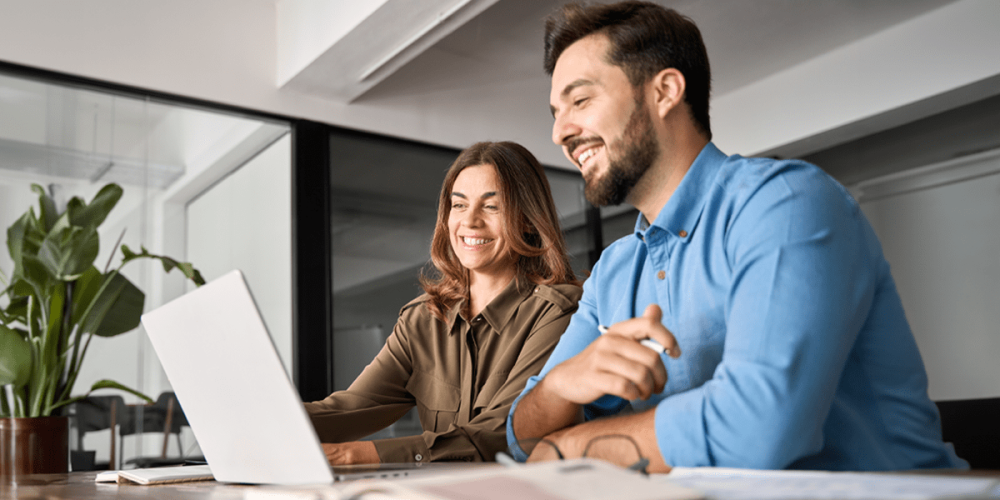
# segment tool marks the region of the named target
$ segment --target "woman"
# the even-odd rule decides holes
[[[570,265],[550,189],[542,167],[526,148],[512,142],[480,142],[463,151],[447,172],[440,196],[437,222],[431,248],[434,276],[420,276],[425,293],[402,308],[399,319],[385,346],[348,389],[305,405],[331,464],[448,461],[493,461],[496,453],[506,448],[505,422],[510,407],[530,376],[539,373],[574,311],[582,291]],[[416,436],[354,442],[393,423],[416,405],[424,433]]]

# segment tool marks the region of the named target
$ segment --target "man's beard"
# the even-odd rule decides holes
[[[626,197],[642,176],[647,172],[659,155],[659,150],[648,111],[643,104],[641,99],[637,99],[633,111],[625,128],[622,138],[607,146],[609,165],[607,172],[602,177],[585,176],[585,196],[590,203],[596,206],[618,205],[625,201]],[[612,158],[611,151],[622,151],[620,156]]]

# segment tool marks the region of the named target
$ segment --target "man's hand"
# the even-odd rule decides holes
[[[367,441],[354,441],[356,442],[336,443],[322,443],[323,450],[328,460],[331,465],[345,465],[358,464],[381,463],[376,449],[373,442]]]
[[[641,317],[631,319],[611,326],[607,333],[598,338],[579,354],[552,369],[542,382],[547,392],[577,405],[588,404],[606,394],[617,396],[626,400],[647,399],[652,395],[662,391],[667,379],[667,373],[659,354],[640,344],[639,341],[647,338],[659,342],[673,358],[680,357],[680,350],[674,337],[660,322],[661,310],[656,304],[649,306]]]

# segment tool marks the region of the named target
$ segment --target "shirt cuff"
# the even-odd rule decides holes
[[[703,387],[673,395],[664,399],[657,405],[654,416],[656,440],[662,457],[665,463],[673,467],[693,467],[714,465],[709,454],[705,430],[704,399]]]
[[[526,462],[528,456],[519,445],[513,429],[513,419],[514,413],[519,402],[528,392],[531,388],[528,388],[516,399],[512,405],[506,422],[508,450],[513,458],[519,462]]]
[[[424,439],[421,435],[373,440],[377,452],[381,463],[427,462],[431,459],[428,447]]]

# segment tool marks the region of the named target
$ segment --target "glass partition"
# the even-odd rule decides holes
[[[6,229],[32,206],[38,215],[38,195],[31,190],[34,183],[42,187],[62,210],[73,196],[89,202],[104,185],[114,182],[123,188],[123,196],[99,229],[98,268],[115,267],[121,262],[120,242],[139,252],[140,247],[203,267],[210,278],[218,267],[224,247],[201,249],[189,256],[189,245],[202,241],[186,227],[197,225],[209,216],[186,212],[203,193],[206,198],[234,172],[287,135],[287,124],[179,105],[139,95],[0,73],[0,218],[6,242]],[[200,455],[189,428],[173,426],[178,432],[167,432],[148,415],[162,407],[143,406],[141,398],[125,392],[103,389],[93,395],[121,396],[115,425],[75,426],[76,435],[71,436],[74,468],[133,467],[146,463],[136,459],[178,458]],[[89,343],[72,395],[83,395],[97,380],[112,379],[156,399],[171,389],[142,328],[113,337],[94,337]],[[284,157],[266,175],[276,175],[280,181],[248,187],[241,195],[273,200],[276,211],[260,216],[282,219],[267,236],[275,247],[291,247],[288,185],[290,157],[287,145],[272,149],[271,155]],[[145,310],[149,310],[185,292],[185,279],[177,272],[166,275],[159,263],[139,259],[123,267],[121,272],[145,294]],[[276,341],[290,359],[290,295],[284,287],[284,304],[274,305],[274,329],[285,332]],[[284,269],[285,282],[290,280],[290,252],[267,254],[267,268]],[[0,268],[6,280],[14,269],[6,244],[0,255]],[[175,423],[184,421],[181,407],[164,401],[162,408],[170,407]],[[8,304],[9,297],[0,297],[0,307]],[[266,267],[255,260],[253,266]]]

